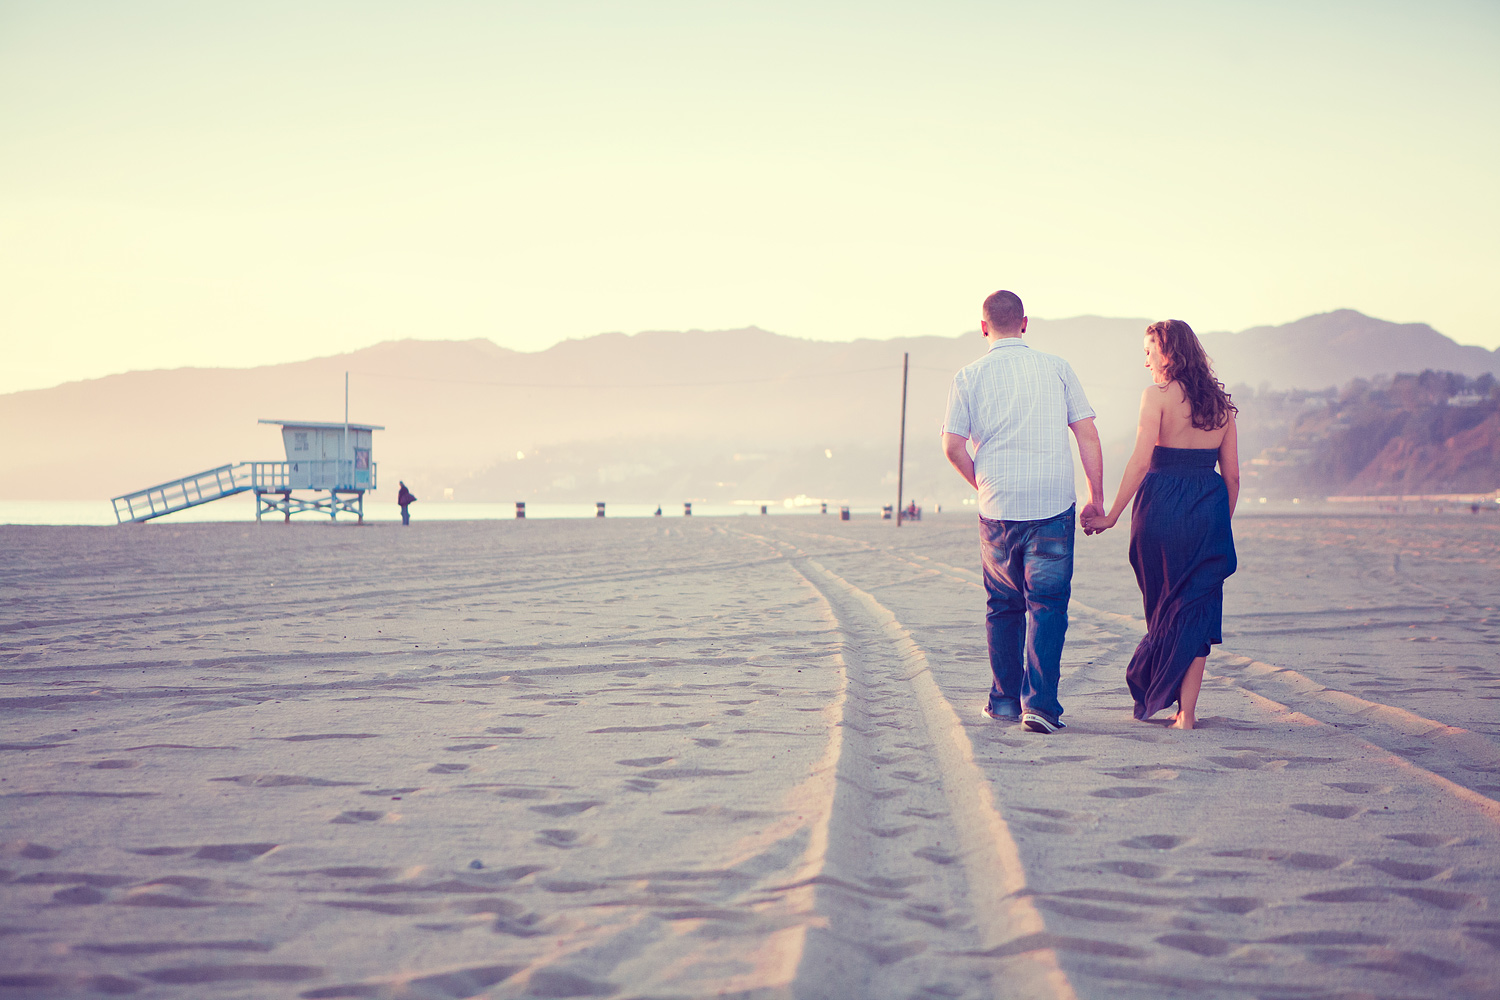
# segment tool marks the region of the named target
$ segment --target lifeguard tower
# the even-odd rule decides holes
[[[340,512],[355,514],[362,524],[364,492],[376,488],[376,466],[371,457],[373,431],[385,429],[378,425],[261,419],[260,424],[280,425],[286,454],[285,477],[281,482],[254,485],[257,521],[265,514],[279,512],[289,521],[292,514],[310,511],[329,514],[335,520]],[[292,495],[297,489],[327,495],[303,498]]]
[[[327,513],[335,521],[339,513],[354,514],[362,524],[364,493],[377,487],[377,467],[372,457],[372,432],[385,429],[379,425],[262,419],[259,423],[281,426],[286,461],[236,462],[112,499],[118,523],[140,522],[240,493],[255,493],[257,522],[269,513],[281,513],[287,522],[295,512]],[[296,490],[314,493],[312,497],[296,496]]]

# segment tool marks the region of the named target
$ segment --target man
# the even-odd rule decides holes
[[[1064,728],[1057,693],[1071,587],[1075,525],[1074,474],[1067,433],[1074,435],[1088,483],[1089,500],[1081,515],[1087,533],[1090,520],[1103,516],[1102,453],[1092,410],[1074,372],[1064,359],[1030,349],[1022,340],[1028,321],[1020,298],[1002,289],[985,299],[980,330],[990,346],[985,356],[960,370],[953,379],[943,433],[945,453],[966,481],[979,492],[981,558],[987,599],[986,632],[993,682],[984,714],[996,720],[1019,720],[1030,732],[1051,733]]]
[[[409,505],[417,500],[416,496],[410,492],[403,480],[399,485],[397,501],[401,511],[402,522],[404,526],[409,526],[410,520],[409,509]]]

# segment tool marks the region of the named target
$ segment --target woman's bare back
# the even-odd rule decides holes
[[[1194,427],[1192,420],[1192,411],[1185,394],[1178,382],[1173,381],[1146,390],[1147,397],[1157,403],[1160,411],[1160,422],[1156,444],[1163,447],[1185,449],[1219,449],[1233,422],[1232,411],[1223,426],[1207,431]]]

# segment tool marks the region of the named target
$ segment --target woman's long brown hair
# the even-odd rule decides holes
[[[1238,408],[1232,403],[1230,395],[1215,376],[1209,360],[1199,340],[1188,323],[1178,320],[1166,320],[1151,324],[1145,333],[1155,340],[1161,353],[1168,359],[1165,369],[1166,376],[1180,385],[1189,404],[1193,427],[1202,430],[1215,430],[1225,425]]]

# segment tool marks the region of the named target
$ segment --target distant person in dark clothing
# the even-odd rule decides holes
[[[399,482],[399,488],[397,502],[400,507],[402,520],[403,525],[409,526],[410,520],[409,509],[409,505],[417,500],[417,497],[411,493],[404,482]]]

